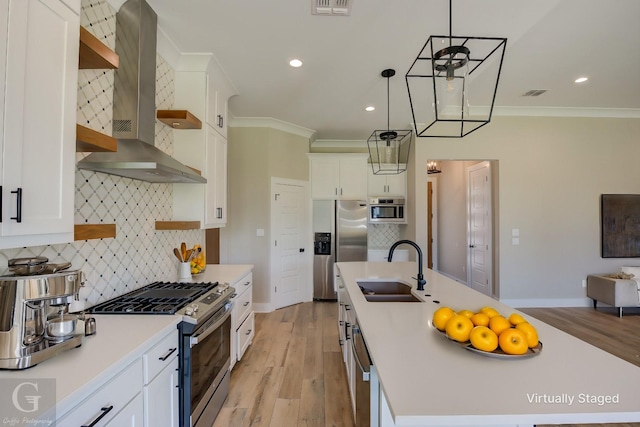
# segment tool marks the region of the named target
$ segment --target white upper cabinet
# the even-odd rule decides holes
[[[201,228],[215,228],[224,226],[226,222],[227,147],[227,141],[209,124],[203,124],[201,129],[174,130],[174,157],[186,165],[199,170],[207,180],[207,184],[174,184],[174,203],[173,208],[174,220],[181,221],[200,221]],[[177,71],[175,75],[175,96],[174,105],[175,109],[186,109],[200,119],[207,117],[209,105],[207,97],[208,79],[207,73],[203,71]]]
[[[6,67],[7,59],[6,55],[8,38],[8,22],[9,0],[0,0],[0,152],[4,156],[4,113],[5,105],[4,101],[5,97]],[[1,222],[3,212],[2,208],[3,198],[3,192],[0,190],[0,220]],[[3,169],[3,162],[0,160],[0,185],[2,185]]]
[[[406,173],[388,175],[374,174],[372,168],[368,166],[368,196],[397,196],[406,197]]]
[[[222,137],[227,138],[228,106],[228,100],[232,95],[231,86],[223,72],[217,65],[213,59],[210,63],[207,71],[208,75],[208,89],[207,100],[208,106],[207,111],[206,122],[216,130]]]
[[[0,41],[2,73],[6,73],[0,84],[4,93],[3,116],[5,121],[0,123],[0,143],[3,167],[0,171],[1,200],[0,249],[5,248],[69,242],[73,239],[75,178],[75,140],[80,16],[60,0],[31,0],[11,1],[9,9],[7,0],[0,0],[1,17],[8,16],[8,32],[6,22],[0,23]]]
[[[311,191],[313,199],[355,199],[364,200],[367,196],[367,162],[368,154],[309,154],[310,164],[310,171]]]
[[[207,164],[214,172],[208,180],[207,186],[210,188],[207,192],[205,212],[205,228],[214,228],[224,226],[227,220],[226,209],[227,187],[227,140],[217,133],[212,126],[207,125]]]

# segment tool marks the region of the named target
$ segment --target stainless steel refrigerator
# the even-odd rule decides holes
[[[323,201],[313,201],[314,260],[313,275],[314,293],[313,297],[317,300],[333,300],[337,299],[334,287],[334,278],[333,267],[335,262],[360,261],[367,261],[367,208],[366,201],[347,200],[337,201]]]

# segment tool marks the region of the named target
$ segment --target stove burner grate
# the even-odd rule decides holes
[[[217,286],[218,282],[212,283],[185,283],[155,282],[151,284],[135,290],[95,306],[90,311],[96,314],[174,314],[183,307]]]

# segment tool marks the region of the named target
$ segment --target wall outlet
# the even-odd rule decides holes
[[[583,279],[582,282],[582,287],[585,288],[587,287],[587,283],[586,279]]]

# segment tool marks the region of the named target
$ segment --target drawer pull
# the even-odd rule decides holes
[[[249,281],[245,283],[244,282],[244,286],[248,286],[251,282]]]
[[[237,297],[237,293],[234,292],[230,297],[232,299],[236,297]]]
[[[248,301],[244,303],[243,306],[245,307],[249,305],[251,303]]]
[[[101,413],[94,421],[87,425],[83,425],[80,427],[93,427],[113,409],[114,407],[113,405],[109,405],[111,406],[101,408]]]
[[[178,348],[171,348],[164,356],[157,358],[161,361],[164,361],[168,359],[177,349]]]
[[[252,330],[253,329],[249,329],[245,334],[246,336],[247,334],[247,336],[251,334]]]

